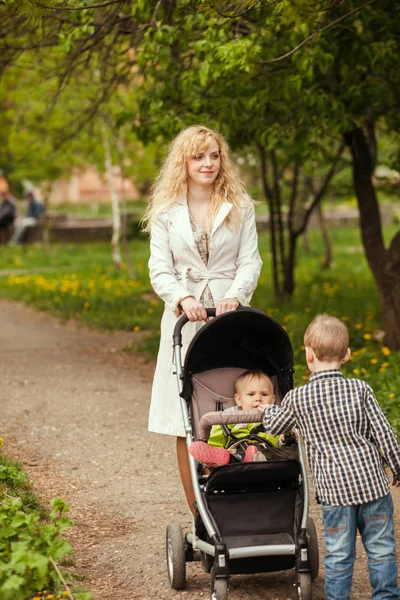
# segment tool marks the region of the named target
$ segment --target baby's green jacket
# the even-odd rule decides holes
[[[225,435],[221,426],[219,425],[214,425],[211,430],[210,436],[208,440],[208,444],[217,447],[227,448],[232,441],[232,437]],[[260,427],[261,423],[250,423],[246,424],[239,424],[227,425],[227,427],[234,436],[238,438],[248,438],[253,429]],[[280,436],[274,436],[264,431],[256,432],[257,436],[267,440],[273,444],[273,446],[278,446]]]

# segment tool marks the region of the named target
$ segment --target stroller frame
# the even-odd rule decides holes
[[[211,600],[226,600],[228,596],[228,585],[231,561],[239,561],[243,559],[261,557],[292,557],[294,564],[269,570],[279,570],[295,567],[298,578],[297,583],[298,596],[303,600],[312,600],[311,581],[318,574],[318,548],[315,531],[311,532],[312,539],[311,544],[314,557],[310,557],[309,547],[310,543],[310,521],[308,513],[309,493],[305,461],[302,445],[299,439],[297,446],[299,469],[299,484],[302,488],[303,504],[297,538],[293,543],[285,543],[253,545],[246,545],[228,548],[205,501],[199,480],[199,464],[189,453],[189,465],[198,515],[193,518],[192,531],[187,533],[185,539],[177,555],[173,546],[175,537],[169,538],[169,529],[167,529],[167,558],[169,575],[171,586],[177,589],[184,587],[185,575],[174,579],[172,563],[182,561],[182,547],[184,554],[184,561],[202,560],[206,570],[211,572]],[[173,337],[174,360],[187,447],[194,441],[193,429],[184,387],[184,369],[182,365],[182,329],[188,320],[184,314],[178,321],[175,327]],[[197,531],[199,518],[208,536],[208,541],[199,536]],[[246,416],[246,422],[259,422],[259,416],[248,414]],[[267,316],[260,311],[248,308],[239,308],[237,312],[248,311]],[[207,316],[215,317],[215,309],[207,309]],[[176,528],[181,527],[176,524],[168,527]],[[254,572],[238,570],[239,573]],[[221,315],[218,319],[223,319],[227,315]],[[265,573],[268,569],[260,570]],[[225,423],[232,422],[226,419]]]

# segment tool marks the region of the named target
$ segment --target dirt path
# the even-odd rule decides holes
[[[129,333],[115,335],[93,331],[75,324],[61,324],[57,319],[19,304],[0,301],[0,369],[2,384],[0,392],[0,432],[6,441],[5,452],[23,460],[39,494],[44,500],[61,495],[71,506],[71,514],[76,523],[70,537],[75,549],[77,573],[85,574],[96,600],[195,600],[209,597],[209,578],[197,563],[188,564],[188,588],[181,592],[171,590],[167,582],[164,542],[166,523],[176,521],[187,527],[189,518],[178,477],[172,437],[147,434],[146,427],[153,364],[147,364],[139,357],[125,354],[119,350],[131,339]],[[236,576],[231,579],[230,600],[291,600],[297,598],[292,572],[260,576]],[[364,552],[359,548],[352,600],[365,600],[370,596]],[[323,600],[323,570],[314,585],[314,600]],[[395,490],[397,532],[400,543],[400,490]],[[312,505],[311,510],[321,534],[319,506]]]

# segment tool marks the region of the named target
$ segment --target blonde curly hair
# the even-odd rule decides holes
[[[229,156],[229,147],[222,135],[202,125],[195,125],[187,128],[179,133],[169,146],[166,158],[152,188],[148,208],[142,222],[144,231],[150,232],[152,221],[160,214],[167,211],[170,206],[186,196],[188,188],[187,183],[188,179],[187,164],[198,152],[207,150],[214,140],[218,145],[220,153],[220,170],[214,182],[210,196],[208,216],[208,230],[210,231],[221,204],[225,201],[232,203],[232,208],[226,220],[228,226],[232,229],[237,229],[242,218],[242,207],[252,202],[237,174]]]

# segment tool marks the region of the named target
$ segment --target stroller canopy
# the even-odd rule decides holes
[[[183,397],[190,399],[192,392],[191,376],[211,369],[226,367],[238,367],[246,369],[260,369],[271,376],[276,375],[282,394],[286,394],[293,386],[293,351],[288,335],[278,323],[261,311],[255,309],[242,307],[235,311],[223,314],[212,319],[199,330],[192,340],[187,351],[183,371]]]

